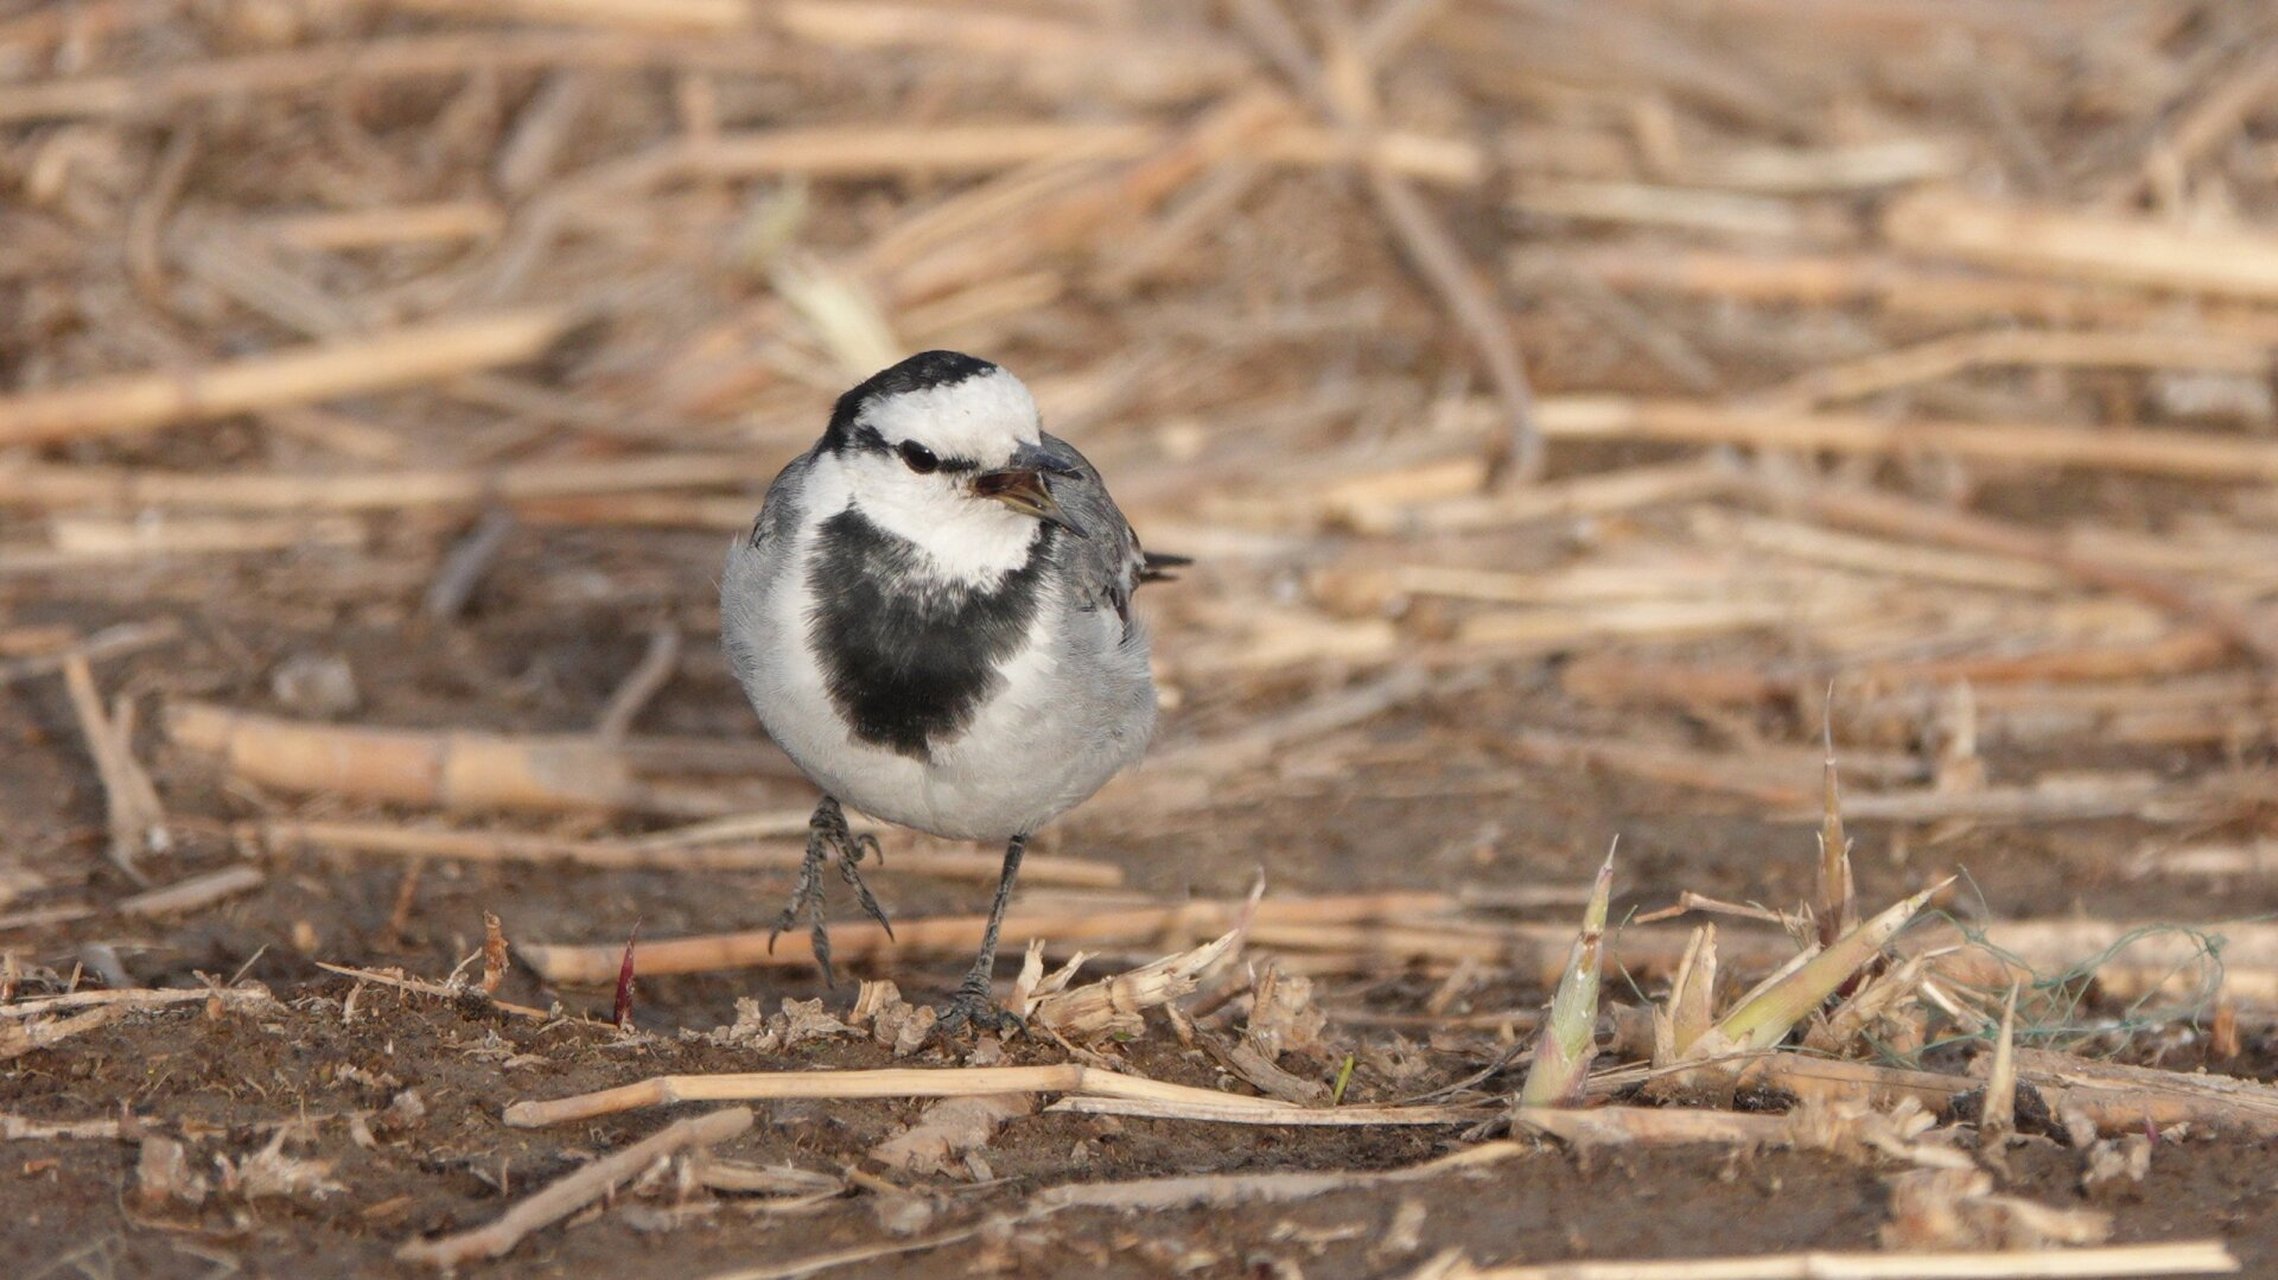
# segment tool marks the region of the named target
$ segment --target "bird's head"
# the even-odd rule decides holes
[[[822,447],[843,476],[849,503],[882,526],[938,554],[967,544],[985,559],[991,546],[1012,541],[1025,549],[1042,521],[1083,537],[1087,531],[1055,500],[1051,482],[1081,475],[1072,462],[1045,444],[1034,398],[1018,379],[994,363],[954,352],[928,350],[877,373],[839,397]]]

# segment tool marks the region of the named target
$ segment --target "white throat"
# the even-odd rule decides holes
[[[827,453],[818,456],[810,473],[810,520],[817,524],[852,507],[883,530],[909,541],[927,557],[940,578],[976,588],[989,588],[1027,563],[1041,528],[1040,521],[997,502],[965,493],[961,479],[939,475],[917,475],[893,457],[863,454],[847,458]]]

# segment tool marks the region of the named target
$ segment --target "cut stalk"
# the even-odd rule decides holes
[[[1777,983],[1767,987],[1739,1005],[1718,1024],[1713,1038],[1723,1047],[1738,1050],[1762,1050],[1777,1046],[1797,1023],[1809,1015],[1854,974],[1875,957],[1932,896],[1952,882],[1950,878],[1895,905],[1847,933]]]
[[[1996,1152],[2016,1130],[2016,1107],[2017,1075],[2014,1030],[2019,987],[2013,984],[2009,989],[1989,1071],[1979,1126],[1980,1150],[1985,1153]]]
[[[1709,922],[1695,929],[1679,967],[1664,1010],[1657,1021],[1667,1026],[1667,1044],[1656,1044],[1656,1066],[1681,1061],[1714,1025],[1713,994],[1718,965],[1716,926]]]
[[[1602,951],[1615,852],[1611,849],[1594,882],[1581,931],[1575,942],[1535,1050],[1534,1058],[1517,1103],[1522,1108],[1572,1105],[1580,1099],[1594,1052]]]
[[[1820,854],[1817,893],[1818,936],[1822,946],[1830,946],[1853,928],[1857,920],[1857,900],[1850,859],[1851,843],[1846,834],[1841,816],[1838,774],[1832,742],[1831,712],[1832,690],[1823,730],[1826,752],[1823,780],[1823,820],[1819,837]]]

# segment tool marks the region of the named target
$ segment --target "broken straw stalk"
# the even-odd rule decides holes
[[[132,701],[122,700],[106,713],[85,652],[75,650],[63,656],[66,688],[88,752],[95,765],[105,796],[109,840],[108,851],[113,862],[139,883],[146,881],[139,862],[147,855],[165,852],[172,845],[165,812],[150,777],[132,753]]]
[[[1193,902],[1182,905],[1046,915],[1014,914],[1004,919],[1002,933],[1008,937],[1044,936],[1061,945],[1151,940],[1175,934],[1194,941],[1226,932],[1244,912],[1242,903]],[[643,975],[709,971],[724,968],[813,962],[804,937],[784,935],[770,951],[770,932],[755,932],[643,942],[638,953]],[[1444,894],[1387,893],[1313,899],[1265,900],[1258,905],[1249,937],[1255,944],[1271,926],[1290,925],[1300,935],[1330,924],[1401,920],[1445,909],[1450,901]],[[987,919],[976,916],[902,920],[890,938],[874,923],[859,922],[833,927],[833,957],[863,961],[970,948],[980,940]],[[521,956],[551,982],[603,982],[615,976],[619,948],[529,944],[520,948]]]
[[[141,468],[0,461],[0,501],[50,508],[82,508],[135,513],[157,508],[316,512],[397,510],[424,507],[464,507],[499,501],[511,508],[533,503],[541,516],[554,509],[547,504],[619,495],[746,487],[751,477],[772,474],[784,455],[678,453],[585,460],[541,461],[455,469],[373,470],[335,474],[204,473]],[[700,504],[698,517],[712,518]]]
[[[1506,965],[1521,979],[1555,985],[1566,970],[1575,936],[1569,927],[1463,918],[1456,898],[1427,892],[1261,901],[1249,941],[1292,958],[1327,956],[1340,971],[1363,971],[1389,962],[1468,961]],[[1920,930],[1900,943],[1901,954],[1934,952],[1930,972],[1983,990],[1999,991],[2034,970],[2067,972],[2094,956],[2099,987],[2121,1000],[2161,991],[2188,995],[2213,979],[2199,934],[2191,929],[2123,922],[2019,920],[1976,923],[1966,938],[1943,928]],[[1078,946],[1141,945],[1171,937],[1193,942],[1226,930],[1240,911],[1239,903],[1194,902],[1181,906],[1096,910],[1017,911],[1005,921],[1005,936],[1043,938],[1060,953]],[[768,931],[644,941],[638,951],[643,975],[812,964],[804,938],[784,934],[770,951]],[[986,925],[984,916],[900,920],[892,940],[873,924],[855,921],[833,928],[834,956],[875,964],[971,950]],[[2278,926],[2247,920],[2202,927],[2224,939],[2223,992],[2249,1005],[2278,1004]],[[1632,924],[1608,938],[1608,959],[1641,978],[1675,973],[1692,945],[1683,928]],[[584,946],[536,943],[521,947],[521,957],[550,982],[591,985],[613,981],[621,959],[621,945]],[[1794,954],[1785,935],[1728,929],[1720,934],[1723,967],[1738,972],[1769,972]]]
[[[570,812],[618,809],[709,815],[737,808],[736,793],[676,788],[638,777],[640,769],[672,763],[675,755],[778,777],[794,776],[786,758],[769,743],[707,741],[698,752],[648,751],[640,743],[595,734],[514,736],[473,731],[388,729],[287,720],[203,703],[176,701],[166,708],[168,737],[188,749],[219,757],[232,772],[246,780],[294,791],[354,796],[400,803],[481,810],[502,808]]]
[[[1477,1108],[1416,1106],[1321,1108],[1156,1081],[1081,1063],[1031,1067],[841,1070],[660,1076],[592,1093],[510,1104],[502,1119],[515,1127],[539,1127],[684,1102],[802,1098],[937,1098],[1032,1092],[1063,1094],[1065,1110],[1263,1125],[1392,1125],[1470,1123],[1482,1118]],[[2117,1068],[2068,1055],[2019,1051],[2018,1078],[2037,1087],[2058,1114],[2077,1115],[2109,1134],[2184,1123],[2260,1138],[2278,1134],[2278,1106],[2251,1083],[2145,1069]],[[1861,1100],[1883,1108],[1909,1096],[1938,1111],[1984,1080],[1778,1053],[1731,1057],[1739,1087],[1772,1087],[1804,1098]],[[1735,1140],[1755,1145],[1781,1139],[1771,1126],[1732,1117],[1703,1118],[1703,1113],[1612,1109],[1589,1112],[1596,1122],[1561,1121],[1557,1109],[1523,1106],[1510,1114],[1521,1124],[1566,1138],[1656,1142]]]
[[[417,325],[374,337],[250,357],[190,372],[123,376],[79,386],[0,397],[0,446],[142,432],[185,419],[216,417],[426,383],[457,374],[533,359],[567,328],[569,315],[559,310],[527,310]]]
[[[1567,1261],[1553,1264],[1474,1266],[1459,1255],[1444,1255],[1410,1274],[1405,1280],[2044,1280],[2237,1273],[2240,1264],[2220,1240],[2097,1246],[2026,1255],[2006,1250],[1962,1252],[1872,1253],[1813,1252],[1672,1260]]]
[[[1193,1103],[1212,1108],[1242,1108],[1254,1116],[1299,1111],[1295,1104],[1161,1082],[1077,1063],[1032,1067],[799,1071],[652,1077],[639,1083],[546,1102],[517,1102],[505,1109],[504,1122],[515,1127],[539,1127],[635,1109],[691,1101],[809,1098],[888,1098],[976,1096],[1021,1092],[1047,1092],[1170,1104]]]
[[[2173,317],[2172,302],[2154,292],[2130,292],[2061,279],[1966,272],[1945,263],[1866,252],[1824,255],[1798,251],[1756,252],[1701,248],[1678,249],[1620,243],[1562,247],[1559,264],[1622,292],[1708,297],[1726,301],[1813,307],[1863,306],[1906,317],[1956,324],[1996,322],[2098,327],[2125,333],[2142,332]],[[2265,346],[2278,341],[2278,315],[2263,307],[2206,298],[2193,310],[2192,326],[2218,344],[2243,343]],[[1524,276],[1531,258],[1524,253],[1512,255],[1512,270]]]
[[[613,840],[576,839],[510,831],[419,828],[368,822],[269,820],[241,825],[239,829],[272,849],[312,846],[412,858],[439,858],[465,861],[559,863],[609,869],[730,870],[791,870],[803,865],[807,812],[783,814],[785,821],[742,832],[711,834],[697,829]],[[889,852],[896,871],[993,883],[1002,871],[1000,854],[958,849],[891,848]],[[1023,882],[1041,886],[1113,889],[1126,883],[1120,866],[1061,855],[1030,854],[1023,862]],[[796,842],[771,845],[755,843],[764,840]]]

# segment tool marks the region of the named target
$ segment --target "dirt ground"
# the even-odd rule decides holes
[[[517,971],[499,995],[542,1006],[557,1000],[602,1021],[535,1024],[467,1002],[370,987],[314,969],[316,959],[442,975],[480,941],[480,912],[495,909],[531,936],[600,938],[631,923],[656,937],[765,925],[789,878],[433,865],[402,911],[402,868],[316,854],[264,858],[270,881],[254,893],[175,925],[78,927],[24,953],[53,965],[93,940],[113,948],[135,981],[166,988],[241,976],[267,983],[282,1003],[255,1011],[141,1013],[10,1064],[8,1112],[37,1123],[131,1114],[186,1137],[201,1155],[245,1159],[289,1126],[292,1154],[328,1164],[329,1194],[259,1199],[219,1191],[202,1207],[138,1205],[135,1145],[117,1141],[11,1141],[4,1200],[8,1255],[31,1262],[24,1275],[417,1274],[390,1257],[403,1239],[478,1224],[536,1186],[655,1130],[647,1114],[526,1132],[500,1125],[503,1106],[673,1073],[896,1066],[889,1051],[855,1036],[764,1055],[680,1037],[729,1021],[736,996],[847,1003],[808,969],[641,982],[636,1037],[607,1027],[607,990],[550,990]],[[658,1186],[535,1238],[481,1273],[515,1275],[723,1273],[980,1228],[940,1248],[860,1263],[861,1274],[928,1275],[951,1268],[1010,1273],[1389,1275],[1453,1247],[1475,1258],[1654,1258],[1874,1248],[1889,1192],[1877,1169],[1827,1154],[1706,1149],[1565,1151],[1551,1143],[1509,1164],[1273,1203],[1134,1211],[1076,1209],[1013,1224],[1038,1187],[1192,1174],[1396,1170],[1467,1148],[1461,1127],[1297,1131],[1049,1113],[1016,1120],[986,1149],[980,1172],[888,1177],[792,1214]],[[1655,903],[1684,888],[1777,900],[1801,894],[1809,828],[1716,817],[1670,818],[1666,791],[1541,770],[1488,802],[1374,800],[1375,772],[1360,770],[1332,804],[1278,804],[1160,844],[1071,820],[1058,843],[1130,867],[1134,883],[1159,897],[1235,893],[1255,866],[1310,891],[1438,886],[1458,866],[1466,883],[1497,889],[1581,878],[1601,831],[1624,834],[1627,896]],[[2116,1215],[2115,1241],[2220,1236],[2253,1274],[2278,1264],[2270,1142],[2199,1134],[2161,1143],[2141,1185],[2087,1197],[2083,1154],[2043,1138],[2019,1150],[2005,1190],[2061,1206],[2092,1203]],[[1947,852],[2001,913],[2157,918],[2193,905],[2096,874],[2100,831],[2070,824],[2024,837],[2004,832]],[[94,894],[128,889],[99,858],[100,799],[73,744],[69,712],[52,692],[26,686],[8,780],[11,845],[81,860]],[[907,1100],[760,1103],[758,1126],[721,1156],[826,1173],[855,1168],[921,1113]],[[1362,1049],[1349,1100],[1392,1100],[1465,1078],[1497,1054],[1494,1036],[1448,1029],[1411,1041],[1331,1015],[1330,1049],[1286,1065],[1327,1079],[1346,1047]],[[1555,700],[1493,697],[1375,726],[1385,741],[1450,743],[1516,723],[1556,722]],[[1158,1033],[1107,1056],[1149,1078],[1227,1088],[1216,1060]],[[1437,983],[1392,969],[1326,984],[1331,1008],[1414,1014]],[[2206,1062],[2202,1040],[2153,1035],[2125,1043],[2122,1057],[2271,1078],[2278,1044],[2262,1037],[2238,1060]],[[890,870],[875,881],[896,915],[972,909],[983,888],[928,884]],[[1448,1012],[1530,1007],[1546,997],[1537,985],[1487,978]],[[556,637],[541,649],[487,648],[493,662],[574,665],[587,640]],[[694,678],[664,700],[693,719],[736,709]],[[427,645],[401,650],[396,672],[448,685],[453,668]],[[162,772],[161,786],[185,811],[228,811],[232,801]],[[953,984],[956,960],[892,970],[916,994]],[[1870,901],[1911,881],[1885,857],[1859,863]],[[1004,1046],[1008,1063],[1067,1061],[1065,1049],[1030,1039]],[[1502,833],[1492,861],[1446,854],[1490,823]],[[972,1044],[934,1045],[899,1066],[973,1061]],[[211,839],[182,852],[184,872],[234,856]],[[1516,1087],[1508,1070],[1474,1086],[1481,1096]],[[1886,846],[1889,832],[1867,825],[1862,846]]]
[[[1353,1103],[1472,1106],[1444,1124],[1294,1127],[1037,1109],[942,1161],[895,1153],[932,1105],[912,1098],[760,1100],[748,1133],[656,1168],[466,1275],[1412,1275],[1453,1251],[1478,1266],[1883,1249],[1912,1166],[1891,1152],[1501,1140],[1482,1119],[1513,1096],[1554,974],[1522,931],[1572,928],[1608,842],[1619,841],[1601,1068],[1642,1061],[1621,1012],[1669,995],[1655,932],[1716,918],[1735,957],[1785,945],[1731,905],[1818,907],[1822,724],[1835,738],[1863,913],[1958,875],[1933,910],[2023,957],[2022,1043],[2180,1073],[2278,1080],[2272,812],[2278,445],[2278,125],[2269,5],[2022,3],[1997,16],[1912,0],[1708,4],[1295,6],[1294,62],[1267,5],[740,5],[0,3],[0,1012],[0,1271],[12,1277],[424,1275],[403,1245],[470,1227],[711,1103],[517,1129],[504,1109],[673,1074],[1076,1063],[1250,1097],[1223,1050],[1257,1014],[1240,965],[1124,1039],[938,1039],[903,1057],[859,1027],[757,1044],[723,1029],[804,1000],[846,1020],[862,979],[938,1000],[965,963],[955,947],[859,957],[830,989],[807,962],[638,977],[622,1029],[608,983],[553,983],[523,955],[491,996],[388,986],[472,971],[492,912],[517,950],[765,930],[791,887],[782,834],[711,844],[717,863],[597,855],[722,814],[804,812],[813,794],[769,748],[717,650],[719,558],[771,477],[877,352],[944,344],[1003,359],[1104,471],[1148,544],[1198,562],[1138,601],[1156,633],[1165,722],[1149,761],[1038,840],[1091,878],[1027,886],[1016,910],[1049,917],[1188,903],[1446,896],[1434,909],[1284,926],[1244,951],[1308,977],[1325,1025],[1278,1066]],[[1997,1194],[2110,1221],[2075,1244],[2220,1240],[2249,1275],[2278,1274],[2278,1127],[2149,1121],[2092,1149],[2052,1128],[2007,1149]],[[634,761],[640,787],[507,804],[380,785],[362,730],[575,737]],[[1897,1015],[1931,1041],[1851,1053],[1884,1067],[1982,1071],[2003,993],[1954,987]],[[973,915],[989,885],[895,863],[960,846],[891,834],[872,884],[897,922]],[[199,706],[346,734],[267,770],[185,739]],[[2104,941],[2138,925],[2210,927],[2227,963],[2131,981]],[[106,988],[202,990],[165,1009],[25,1016],[30,1002]],[[490,840],[478,857],[291,834],[295,822]],[[1064,1189],[1221,1174],[1141,1207],[1054,1207]],[[1199,942],[1167,931],[1091,943],[1087,979]],[[1064,128],[1052,137],[954,159],[949,133],[976,120]],[[295,381],[244,363],[316,347],[351,356]],[[119,807],[142,768],[169,835],[161,848]],[[1691,893],[1721,901],[1675,925],[1623,924]],[[2149,1165],[2116,1179],[2091,1168],[2135,1135]],[[1764,975],[1729,958],[1718,1007]],[[149,891],[209,882],[227,889],[170,906]],[[391,335],[418,368],[381,373]]]

